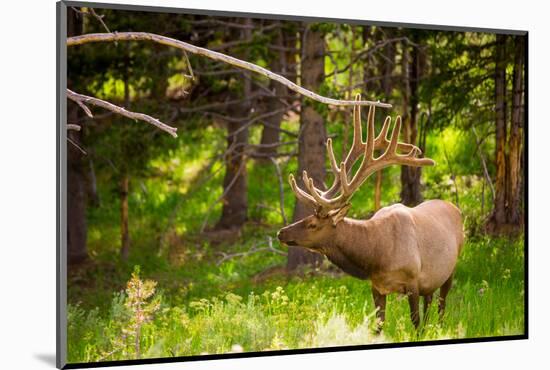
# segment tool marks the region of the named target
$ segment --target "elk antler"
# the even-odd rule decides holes
[[[330,137],[326,142],[331,168],[335,178],[332,186],[325,192],[315,187],[312,178],[307,175],[307,171],[303,171],[302,178],[307,192],[298,187],[293,175],[289,176],[290,185],[299,200],[311,206],[317,214],[324,217],[331,211],[340,209],[347,205],[351,197],[371,174],[391,165],[397,164],[418,167],[436,164],[433,160],[428,158],[417,158],[422,153],[420,149],[412,144],[398,142],[401,126],[401,116],[396,117],[390,140],[388,140],[387,135],[391,121],[391,117],[387,117],[379,134],[375,139],[374,125],[375,107],[369,106],[366,143],[362,139],[361,116],[360,106],[354,106],[353,117],[353,126],[354,130],[352,146],[344,161],[338,165],[334,153]],[[354,176],[349,180],[352,168],[361,155],[363,155],[362,161]],[[374,158],[374,152],[377,148],[385,151],[378,158]],[[398,154],[398,150],[407,154]],[[355,100],[360,100],[359,93]]]

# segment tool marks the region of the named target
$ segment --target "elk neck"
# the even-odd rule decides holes
[[[373,221],[369,220],[357,220],[349,218],[345,218],[336,225],[334,236],[331,240],[327,241],[326,247],[321,250],[325,254],[329,260],[338,266],[345,272],[355,277],[363,279],[367,279],[377,266],[377,254],[376,235],[379,233],[374,229]]]

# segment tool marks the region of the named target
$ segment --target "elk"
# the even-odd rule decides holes
[[[279,230],[278,237],[282,243],[291,246],[300,246],[322,254],[345,272],[359,279],[370,279],[377,317],[379,324],[377,331],[381,330],[385,317],[386,296],[391,293],[406,294],[408,298],[412,323],[417,329],[420,323],[419,306],[420,295],[424,300],[424,319],[435,291],[439,288],[439,315],[443,317],[447,295],[451,287],[456,263],[464,240],[461,213],[453,204],[442,200],[429,200],[413,208],[398,204],[382,208],[367,220],[358,220],[345,217],[349,209],[352,196],[371,174],[391,165],[430,166],[436,164],[432,159],[419,157],[421,150],[416,146],[398,141],[401,125],[401,118],[397,116],[390,140],[386,138],[392,118],[387,117],[379,134],[375,139],[374,123],[375,109],[371,106],[368,113],[366,141],[363,141],[360,106],[355,106],[353,113],[353,143],[344,161],[337,165],[330,137],[326,143],[329,159],[334,178],[332,186],[326,191],[316,187],[312,178],[308,177],[307,171],[303,171],[304,190],[298,186],[293,175],[289,176],[290,185],[298,200],[305,203],[313,210],[313,214]],[[362,161],[352,177],[352,167],[362,155]],[[375,158],[375,150],[383,150],[383,154]]]

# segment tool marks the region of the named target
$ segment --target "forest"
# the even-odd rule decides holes
[[[525,331],[525,250],[526,134],[525,89],[527,40],[525,35],[483,32],[447,31],[346,23],[144,12],[84,8],[67,8],[67,38],[97,33],[111,35],[108,41],[67,44],[67,162],[68,362],[72,363],[383,343],[522,335]],[[411,323],[406,298],[390,294],[383,331],[377,332],[370,282],[348,276],[319,253],[278,242],[278,230],[311,214],[311,210],[297,200],[287,179],[292,174],[303,188],[302,171],[306,171],[316,185],[323,189],[334,180],[325,142],[330,138],[337,158],[346,156],[354,134],[352,104],[334,104],[334,100],[353,102],[357,94],[375,104],[376,132],[380,131],[386,115],[403,119],[400,141],[416,145],[436,166],[416,167],[393,165],[375,173],[356,192],[347,216],[366,220],[383,207],[398,203],[412,207],[432,198],[451,201],[462,213],[465,239],[442,320],[433,305],[419,330]],[[177,40],[259,66],[330,102],[314,98],[266,75],[239,66],[148,39],[121,39],[124,32],[142,32]],[[361,109],[365,122],[369,109]]]

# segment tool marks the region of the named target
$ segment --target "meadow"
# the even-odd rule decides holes
[[[206,131],[201,137],[191,137],[171,157],[152,163],[158,175],[150,177],[143,183],[144,190],[134,192],[130,199],[132,240],[132,250],[126,263],[119,259],[117,196],[106,186],[99,189],[103,205],[89,210],[89,249],[93,260],[69,272],[68,345],[68,362],[83,362],[320,347],[377,343],[393,343],[454,338],[475,338],[524,334],[524,247],[522,234],[516,238],[496,238],[485,235],[481,229],[488,210],[479,206],[489,195],[476,175],[459,175],[453,181],[449,178],[443,146],[454,155],[449,161],[472,155],[468,137],[459,136],[450,127],[435,140],[430,154],[440,165],[425,170],[425,196],[458,199],[464,216],[466,240],[448,299],[445,317],[439,321],[436,305],[432,305],[428,319],[417,332],[410,322],[407,298],[394,295],[389,296],[386,321],[381,335],[374,332],[375,315],[369,282],[347,276],[327,261],[318,269],[304,269],[293,275],[285,274],[286,250],[274,237],[282,222],[278,206],[277,179],[270,175],[274,169],[252,162],[250,166],[250,203],[263,205],[252,209],[250,220],[240,234],[224,242],[214,239],[211,234],[198,232],[205,219],[217,219],[221,206],[208,207],[219,195],[215,179],[206,181],[217,169],[204,170],[215,133]],[[365,186],[350,212],[351,216],[367,218],[372,207],[372,186]],[[398,168],[385,170],[383,204],[391,204],[398,196]],[[294,200],[285,183],[285,207],[290,215]],[[285,174],[296,170],[290,161],[284,169]]]

